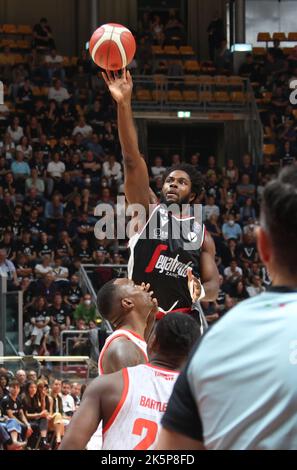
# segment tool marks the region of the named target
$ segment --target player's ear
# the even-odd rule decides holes
[[[195,200],[197,196],[196,193],[191,193],[190,196],[190,203],[193,203]]]
[[[130,298],[124,298],[121,300],[121,304],[124,310],[126,310],[131,311],[134,307],[134,303],[132,299]]]
[[[257,246],[260,257],[266,266],[267,267],[271,259],[271,241],[264,229],[262,227],[258,227],[256,230]]]

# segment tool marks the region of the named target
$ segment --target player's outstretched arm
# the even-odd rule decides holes
[[[207,232],[205,238],[202,248],[200,261],[201,267],[201,281],[203,285],[205,292],[205,296],[202,300],[213,302],[217,299],[219,291],[219,274],[215,259],[216,250],[214,242],[211,236]]]
[[[113,98],[117,102],[118,122],[118,131],[124,160],[125,186],[125,192],[127,199],[130,204],[142,204],[147,210],[150,202],[149,177],[146,163],[142,157],[139,150],[137,132],[134,124],[131,100],[132,100],[133,83],[131,75],[129,71],[123,70],[121,77],[116,73],[106,72],[102,74],[106,84]]]

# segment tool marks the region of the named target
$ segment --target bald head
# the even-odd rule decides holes
[[[132,281],[126,278],[124,278],[111,280],[103,286],[98,293],[97,300],[97,304],[100,314],[114,326],[121,323],[128,315],[132,313],[146,318],[150,311],[151,311],[155,308],[156,302],[152,297],[142,286],[138,286]]]

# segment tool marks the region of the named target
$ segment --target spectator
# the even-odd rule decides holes
[[[81,386],[79,383],[75,382],[71,384],[71,395],[74,401],[75,407],[78,408],[80,404],[80,400]]]
[[[32,305],[28,310],[28,317],[30,318],[31,328],[31,338],[24,344],[28,347],[33,347],[33,354],[42,355],[47,353],[47,349],[46,345],[48,336],[50,331],[49,322],[50,324],[50,318],[49,316],[47,302],[45,297],[39,296],[41,297],[36,298]]]
[[[261,276],[255,275],[252,278],[252,282],[250,286],[247,287],[247,292],[249,296],[249,297],[253,297],[265,291],[265,289],[262,284],[262,281],[260,277]]]
[[[29,438],[33,431],[25,415],[23,406],[21,398],[19,397],[20,391],[20,383],[16,380],[12,380],[9,385],[9,395],[5,396],[1,402],[1,408],[4,416],[10,419],[14,419],[15,426],[14,430],[16,431],[18,435],[21,435],[23,442],[27,438]]]
[[[49,388],[48,383],[40,379],[37,384],[37,392],[38,398],[41,404],[42,410],[46,410],[48,413],[47,417],[48,423],[48,431],[55,431],[56,447],[55,449],[59,449],[58,448],[61,443],[64,433],[64,426],[62,414],[58,411],[54,412],[54,402],[53,398],[49,394]]]
[[[42,260],[42,263],[40,264],[36,264],[35,269],[36,278],[39,279],[43,278],[49,273],[53,273],[53,269],[51,265],[50,266],[51,261],[51,257],[49,255],[45,255]]]
[[[39,435],[40,433],[41,439],[39,448],[42,450],[49,450],[50,446],[47,440],[48,420],[47,422],[48,413],[46,409],[42,410],[41,404],[38,398],[37,393],[37,387],[36,383],[32,381],[28,381],[25,388],[25,391],[22,398],[22,404],[25,415],[28,422],[33,432],[38,432]]]
[[[77,125],[74,129],[72,133],[73,136],[76,136],[77,134],[81,134],[84,139],[91,139],[91,138],[93,131],[92,127],[86,123],[86,122],[85,118],[81,116],[78,121]]]
[[[47,172],[49,176],[50,177],[56,181],[58,181],[62,178],[63,174],[66,170],[65,165],[61,160],[60,162],[60,157],[59,153],[55,153],[52,158],[52,161],[48,164],[47,171]]]
[[[63,380],[62,382],[62,386],[61,391],[62,395],[63,413],[66,418],[68,418],[68,424],[75,411],[75,405],[74,400],[70,393],[71,391],[71,385],[69,381],[67,380]]]
[[[222,232],[225,240],[227,241],[232,238],[233,239],[240,241],[242,240],[242,230],[239,224],[234,222],[236,221],[235,220],[234,215],[230,214],[228,217],[228,222],[224,223],[222,228]]]
[[[92,302],[92,298],[89,294],[85,294],[81,302],[76,308],[73,315],[75,320],[84,319],[85,323],[89,323],[91,321],[96,321],[97,316],[97,312],[95,304]]]
[[[121,184],[123,176],[122,174],[121,163],[117,162],[114,155],[110,155],[105,163],[103,163],[103,176],[105,176],[109,181],[109,185],[113,187],[114,187],[115,184],[117,186]]]
[[[14,144],[18,144],[23,136],[24,134],[23,129],[20,125],[19,127],[20,121],[18,117],[14,117],[13,120],[12,124],[8,127],[7,132],[11,137]]]
[[[59,326],[60,331],[67,329],[69,329],[70,325],[71,325],[70,310],[69,308],[63,301],[62,295],[60,293],[56,293],[54,297],[52,307],[49,309],[50,321],[51,326]]]
[[[51,29],[48,23],[46,18],[41,18],[39,23],[34,26],[33,30],[34,40],[34,44],[35,48],[40,49],[47,49],[55,47]]]
[[[18,369],[15,374],[15,378],[19,384],[20,388],[20,389],[21,394],[24,390],[24,386],[27,380],[27,375],[25,371],[21,369]]]
[[[7,287],[10,291],[19,289],[19,283],[15,267],[13,263],[7,259],[7,255],[5,250],[1,249],[0,250],[0,276],[6,276],[7,278]]]
[[[238,200],[239,206],[243,206],[248,198],[252,198],[253,201],[255,198],[255,192],[256,190],[255,185],[250,182],[250,176],[247,174],[243,174],[241,178],[241,182],[237,186],[237,192],[239,196]]]
[[[62,87],[62,83],[60,79],[56,79],[56,80],[53,87],[49,88],[48,97],[49,100],[53,100],[56,101],[59,105],[66,100],[67,100],[71,97],[70,96],[66,88]]]
[[[215,204],[215,199],[213,195],[210,195],[207,199],[207,203],[204,208],[204,220],[209,220],[212,215],[216,215],[218,218],[220,215],[220,210],[218,206],[216,205]]]
[[[34,188],[39,196],[43,196],[43,195],[45,191],[45,185],[43,179],[38,176],[38,170],[35,168],[31,168],[31,176],[28,178],[26,178],[25,186],[26,192],[31,189]]]
[[[230,262],[230,266],[229,266],[224,270],[224,274],[228,283],[233,284],[235,284],[238,280],[238,279],[242,277],[243,273],[242,269],[237,265],[237,259],[236,261],[235,259]]]
[[[79,285],[79,280],[78,276],[74,274],[74,275],[71,276],[70,283],[67,290],[66,291],[66,298],[64,298],[65,302],[66,302],[73,308],[74,308],[79,304],[81,299],[83,295],[82,291]]]
[[[30,176],[30,168],[27,162],[24,161],[24,155],[22,151],[17,151],[16,154],[16,160],[12,162],[11,169],[12,172],[15,178],[19,180],[24,179]]]
[[[50,54],[46,55],[44,61],[48,69],[49,80],[51,81],[54,76],[57,78],[58,77],[63,81],[65,78],[65,72],[63,68],[62,67],[63,62],[63,58],[61,55],[57,55],[57,52],[55,48],[52,48]]]

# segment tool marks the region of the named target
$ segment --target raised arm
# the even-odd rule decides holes
[[[131,104],[133,85],[132,78],[129,71],[123,70],[121,78],[117,73],[106,72],[102,74],[105,81],[113,98],[117,102],[118,125],[118,130],[124,161],[125,193],[129,204],[141,204],[148,210],[150,201],[149,178],[148,172],[146,164],[139,151],[137,134],[133,119],[132,104]]]

